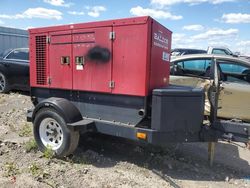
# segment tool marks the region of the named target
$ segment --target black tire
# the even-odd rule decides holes
[[[0,93],[8,93],[10,89],[8,81],[5,75],[1,72],[0,73]]]
[[[34,125],[33,131],[35,140],[38,146],[39,150],[43,152],[48,148],[52,149],[57,157],[63,157],[72,154],[77,147],[78,146],[79,138],[79,132],[68,129],[65,121],[59,113],[55,110],[51,108],[44,108],[40,110],[39,110],[36,115],[33,123]],[[44,126],[46,126],[45,131],[47,130],[51,131],[51,129],[47,129],[50,125],[44,125],[44,122],[50,122],[48,121],[57,122],[56,126],[60,126],[60,132],[62,136],[60,141],[58,141],[62,144],[56,148],[51,147],[49,144],[54,144],[54,142],[52,141],[45,141],[50,137],[47,135],[54,135],[53,137],[58,137],[51,133],[46,132],[46,136],[42,134]],[[45,143],[48,143],[46,146]],[[53,139],[56,140],[57,138]]]

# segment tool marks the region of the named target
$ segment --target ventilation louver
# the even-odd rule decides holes
[[[46,73],[46,36],[44,35],[42,36],[36,36],[36,79],[37,77],[36,81],[38,85],[46,85],[47,76]]]

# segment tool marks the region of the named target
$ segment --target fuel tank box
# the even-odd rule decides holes
[[[162,132],[166,133],[169,141],[178,141],[182,142],[191,141],[190,139],[194,139],[193,141],[199,141],[199,135],[203,121],[204,112],[205,98],[204,90],[200,88],[194,88],[182,86],[170,86],[165,88],[160,89],[156,89],[153,91],[152,112],[152,119],[151,121],[152,129]]]
[[[86,23],[74,24],[40,28],[30,29],[30,66],[31,88],[43,88],[82,91],[146,97],[151,94],[153,89],[168,85],[169,81],[169,67],[171,44],[171,32],[166,28],[150,17],[137,17],[133,18],[123,19]]]

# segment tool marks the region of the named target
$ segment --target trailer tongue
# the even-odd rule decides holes
[[[34,136],[40,150],[44,151],[48,147],[55,151],[57,156],[64,156],[73,152],[77,146],[80,133],[95,132],[121,137],[157,145],[163,145],[169,142],[185,142],[216,141],[220,138],[225,138],[237,141],[248,142],[250,133],[250,128],[249,124],[219,121],[216,119],[218,85],[216,81],[211,94],[212,113],[210,117],[210,124],[203,125],[205,93],[203,89],[169,86],[169,76],[171,41],[171,31],[149,17],[134,18],[88,23],[41,28],[30,29],[30,66],[31,98],[35,106],[28,114],[27,119],[34,123]]]

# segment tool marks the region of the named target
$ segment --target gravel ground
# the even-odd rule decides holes
[[[13,92],[9,94],[0,94],[0,187],[59,187],[63,188],[70,187],[101,187],[105,188],[122,187],[147,187],[151,188],[164,187],[213,187],[217,188],[226,187],[250,187],[250,152],[244,145],[223,143],[217,143],[216,148],[215,163],[213,167],[209,167],[207,159],[207,145],[203,143],[187,144],[172,144],[165,148],[159,148],[148,146],[143,146],[123,139],[101,135],[94,135],[82,136],[80,140],[80,144],[73,156],[61,159],[56,159],[48,152],[44,154],[38,151],[32,137],[32,125],[26,122],[26,110],[32,107],[28,94],[24,93]]]

